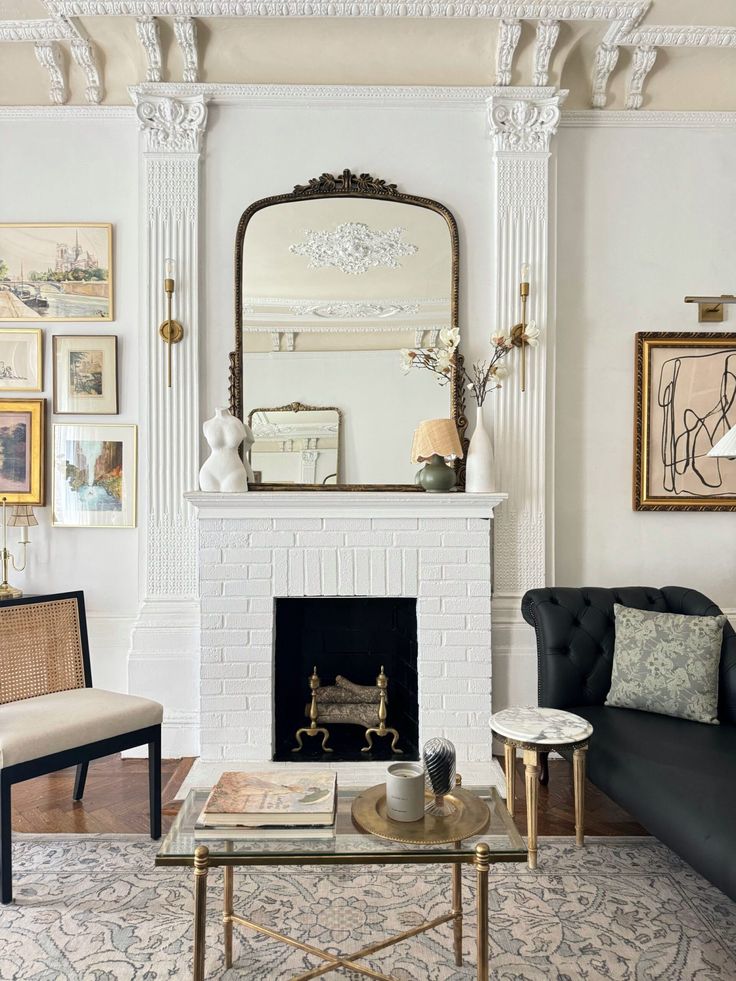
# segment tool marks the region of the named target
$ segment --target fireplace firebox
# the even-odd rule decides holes
[[[417,656],[417,602],[415,598],[389,597],[290,597],[275,599],[274,732],[274,761],[324,762],[367,761],[418,758],[419,724]],[[303,739],[303,748],[297,752],[296,730],[309,727],[310,681],[315,666],[322,686],[335,686],[338,676],[348,693],[352,685],[375,686],[382,668],[387,679],[386,725],[398,730],[397,752],[392,751],[392,736],[372,737],[372,748],[368,752],[364,725],[323,721],[317,723],[329,730],[328,746],[333,752],[323,752],[321,737]]]

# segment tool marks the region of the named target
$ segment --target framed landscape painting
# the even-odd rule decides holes
[[[8,504],[22,504],[41,507],[45,504],[44,481],[45,437],[45,399],[25,399],[13,400],[0,398],[0,499],[5,498]]]
[[[54,335],[53,340],[54,411],[58,414],[116,414],[118,410],[117,361],[117,337],[113,335]]]
[[[708,456],[708,452],[736,422],[736,333],[650,333],[636,334],[635,438],[633,502],[634,510],[736,510],[736,462]]]
[[[42,359],[42,332],[39,328],[0,329],[0,392],[20,391],[38,392],[43,390]]]
[[[107,223],[0,223],[0,321],[23,321],[38,324],[42,321],[111,321],[113,317],[112,225]]]
[[[136,523],[136,455],[137,427],[133,425],[113,425],[55,424],[54,429],[52,525],[61,527],[132,528]]]

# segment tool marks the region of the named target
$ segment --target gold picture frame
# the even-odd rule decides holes
[[[39,328],[19,328],[0,328],[0,394],[7,392],[43,392],[43,331]],[[16,348],[25,341],[31,348],[25,353]]]
[[[5,499],[7,504],[17,505],[45,506],[44,464],[45,460],[45,399],[10,399],[0,398],[0,500]]]
[[[133,424],[98,424],[86,423],[58,423],[53,425],[53,457],[51,526],[56,527],[73,527],[126,529],[135,528],[137,523],[137,426]]]
[[[708,457],[708,451],[736,422],[736,333],[639,332],[636,336],[635,374],[633,508],[639,511],[736,511],[736,464],[723,459]]]
[[[103,222],[1,222],[0,227],[0,320],[4,322],[36,324],[54,322],[108,322],[114,319],[114,285],[112,224]],[[99,263],[101,259],[107,262],[106,268]]]

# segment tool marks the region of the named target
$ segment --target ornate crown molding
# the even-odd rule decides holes
[[[558,129],[561,113],[561,105],[567,94],[566,90],[540,97],[540,90],[525,90],[520,88],[500,91],[489,98],[487,103],[488,119],[495,151],[532,152],[548,152],[551,139]]]
[[[619,46],[603,42],[596,48],[592,72],[591,103],[594,108],[604,108],[607,100],[607,88],[608,80],[617,63],[619,55]]]
[[[147,63],[146,81],[150,83],[159,83],[162,79],[162,55],[159,24],[156,18],[151,16],[143,16],[136,19],[136,32],[139,40],[145,51]]]
[[[646,78],[654,65],[657,54],[656,48],[642,45],[635,49],[633,55],[632,69],[628,82],[626,94],[626,110],[639,110],[643,102],[643,89]]]
[[[0,20],[0,42],[47,42],[55,40],[68,40],[78,36],[70,22],[64,19],[48,18],[46,19],[18,20]]]
[[[521,35],[521,20],[515,19],[501,19],[499,26],[496,61],[496,85],[505,86],[511,85],[513,57]]]
[[[177,43],[182,53],[184,64],[183,79],[185,83],[196,83],[199,79],[197,40],[197,30],[196,23],[191,17],[176,17],[174,23],[174,30]]]
[[[651,4],[651,0],[501,0],[481,2],[474,0],[336,0],[46,0],[47,7],[58,16],[135,16],[230,17],[383,17],[420,18],[444,17],[448,18],[593,20],[621,22],[624,30],[629,30],[640,20]]]
[[[58,105],[63,105],[68,99],[68,89],[62,51],[61,47],[57,41],[35,42],[35,54],[40,65],[48,71],[50,90],[49,94],[51,102]]]
[[[103,93],[103,87],[100,73],[98,68],[93,45],[88,39],[79,37],[71,42],[72,57],[78,66],[82,69],[86,80],[85,96],[87,103],[98,104],[102,101]]]
[[[547,19],[537,22],[536,41],[534,55],[533,82],[535,86],[547,86],[549,78],[549,65],[552,52],[558,40],[560,27],[559,21]]]
[[[167,97],[156,97],[148,96],[135,99],[136,113],[142,130],[146,136],[146,148],[149,152],[160,153],[200,153],[207,115],[206,101],[202,95],[196,95],[177,100]]]

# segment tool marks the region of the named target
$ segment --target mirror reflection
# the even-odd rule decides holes
[[[338,471],[340,428],[340,413],[337,408],[313,407],[296,402],[290,405],[277,408],[261,408],[250,411],[249,422],[254,438],[250,457],[256,483],[322,484],[338,484]]]
[[[263,483],[330,484],[413,484],[416,466],[409,461],[413,432],[421,420],[451,416],[452,384],[440,385],[429,372],[402,373],[401,349],[434,346],[442,329],[455,323],[453,288],[457,256],[449,219],[442,212],[403,199],[341,196],[290,199],[255,210],[246,224],[242,256],[242,416],[252,419],[255,439],[250,462]],[[335,427],[334,435],[319,431],[322,425]]]

